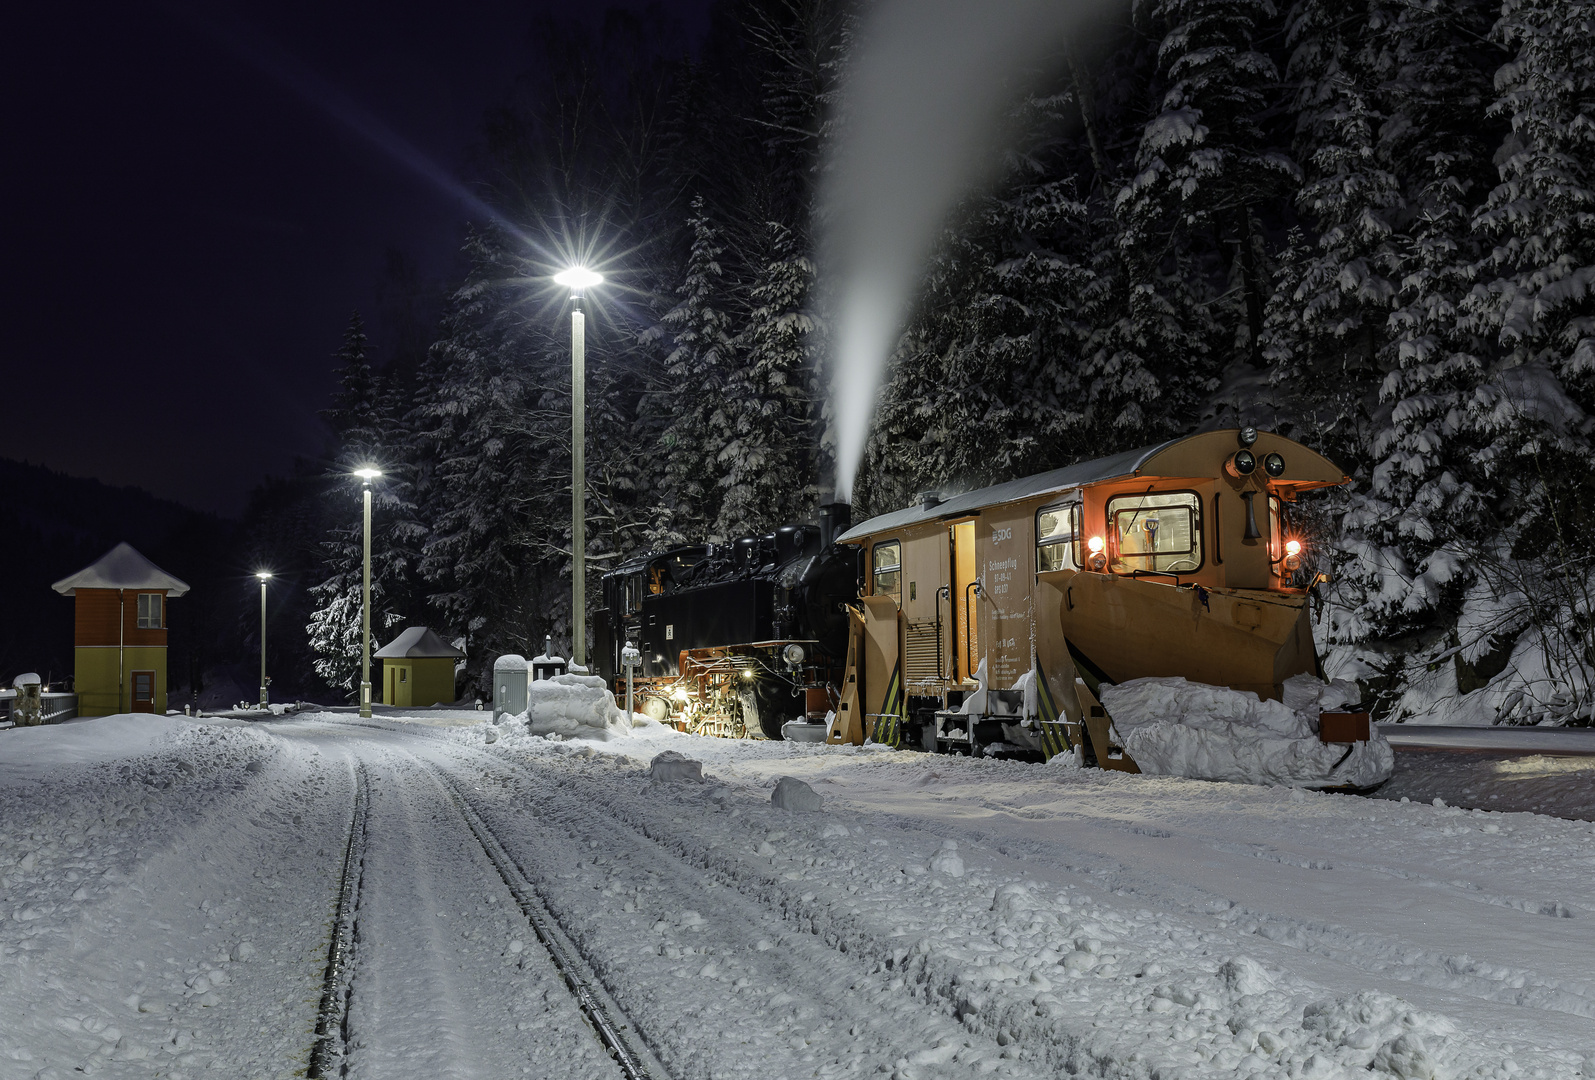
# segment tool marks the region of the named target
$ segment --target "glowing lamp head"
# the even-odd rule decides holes
[[[568,288],[578,294],[588,288],[594,287],[602,283],[604,279],[601,274],[582,267],[571,267],[553,276],[553,280],[558,284]]]
[[[263,570],[261,571],[257,571],[255,575],[263,583],[273,577],[273,573],[270,571]]]
[[[1105,551],[1105,539],[1100,536],[1092,536],[1087,539],[1086,545],[1088,552],[1088,565],[1090,569],[1100,572],[1106,568],[1107,562]]]
[[[750,668],[748,669],[744,669],[741,674],[742,679],[746,681],[752,681],[755,677],[755,672]]]
[[[688,691],[683,687],[677,687],[674,691],[672,696],[678,701],[683,702],[689,701],[690,697]]]
[[[1302,546],[1301,542],[1295,538],[1286,541],[1284,548],[1285,552],[1284,565],[1287,570],[1294,571],[1300,567]]]
[[[353,474],[363,480],[368,482],[383,475],[379,469],[371,466],[366,466],[355,470]]]

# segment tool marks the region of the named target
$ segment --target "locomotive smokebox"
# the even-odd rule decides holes
[[[823,546],[829,548],[839,536],[843,535],[851,527],[851,505],[847,502],[838,501],[820,505],[819,515]]]

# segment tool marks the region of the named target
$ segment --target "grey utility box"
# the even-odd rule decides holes
[[[551,634],[545,640],[545,648],[542,654],[533,658],[530,663],[532,681],[543,681],[568,672],[568,665],[565,659],[552,654]]]
[[[506,654],[497,658],[494,664],[493,710],[495,717],[501,714],[519,715],[527,710],[528,665],[524,657],[516,654]]]

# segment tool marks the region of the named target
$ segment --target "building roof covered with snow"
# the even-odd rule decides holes
[[[448,645],[430,628],[423,626],[407,628],[391,642],[373,654],[376,658],[401,659],[444,658],[464,658],[463,652]]]
[[[158,567],[126,542],[121,542],[99,560],[87,567],[54,583],[52,588],[61,595],[75,596],[78,589],[148,590],[162,590],[172,597],[181,597],[189,591],[189,585]]]

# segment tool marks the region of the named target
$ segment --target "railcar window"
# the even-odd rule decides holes
[[[1076,503],[1041,509],[1037,514],[1036,529],[1037,544],[1036,567],[1038,573],[1063,569],[1078,569],[1082,564],[1082,513],[1080,504]]]
[[[1113,546],[1111,569],[1118,573],[1131,573],[1137,570],[1185,573],[1197,571],[1203,563],[1199,497],[1186,491],[1114,497],[1108,501],[1107,510]]]
[[[901,545],[896,540],[875,545],[872,556],[874,587],[874,596],[890,595],[901,607]]]

